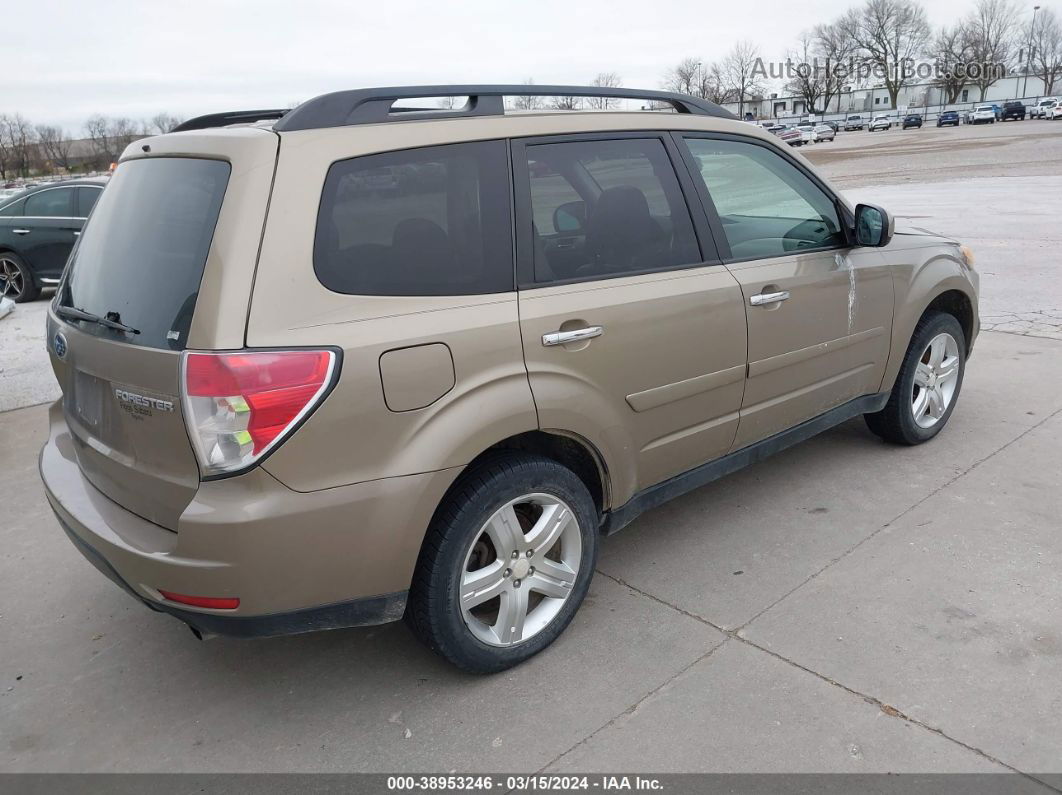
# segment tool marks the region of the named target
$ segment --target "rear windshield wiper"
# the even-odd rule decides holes
[[[91,322],[107,328],[118,330],[130,334],[140,334],[140,331],[130,326],[126,325],[115,319],[109,318],[112,314],[117,317],[117,313],[107,313],[108,317],[102,317],[73,307],[63,306],[58,306],[55,310],[58,315],[65,318],[80,320]]]

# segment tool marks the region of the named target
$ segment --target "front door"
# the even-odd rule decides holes
[[[696,229],[686,202],[694,190],[686,173],[681,184],[672,163],[678,153],[670,139],[640,132],[638,136],[569,136],[514,142],[513,153],[517,207],[521,329],[526,363],[541,428],[582,435],[601,452],[609,469],[613,505],[622,504],[632,493],[726,453],[737,428],[745,368],[746,339],[741,290],[733,276],[717,262],[703,216]]]
[[[837,201],[830,193],[794,161],[769,144],[736,137],[686,137],[687,161],[701,179],[711,220],[728,249],[727,267],[741,285],[748,326],[748,375],[734,450],[801,423],[849,400],[878,390],[889,352],[893,309],[893,286],[887,262],[877,249],[849,247]]]

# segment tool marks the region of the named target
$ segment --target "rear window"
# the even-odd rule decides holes
[[[200,284],[230,172],[228,162],[189,158],[153,158],[122,162],[96,204],[71,258],[60,297],[60,303],[137,328],[141,333],[129,336],[86,321],[76,321],[84,331],[147,347],[181,350],[185,347]]]
[[[319,210],[314,249],[314,268],[320,282],[330,290],[347,294],[407,296],[486,294],[512,290],[514,283],[507,156],[504,141],[490,141],[406,150],[356,158],[332,164],[326,178]]]

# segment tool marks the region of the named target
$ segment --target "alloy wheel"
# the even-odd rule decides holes
[[[25,288],[24,277],[19,267],[13,260],[4,257],[0,257],[0,296],[7,296],[16,299],[21,296]]]
[[[529,640],[548,626],[569,598],[582,562],[582,540],[577,518],[569,505],[552,495],[534,492],[507,502],[484,523],[466,554],[458,594],[461,613],[467,627],[477,639],[491,646],[513,646]]]
[[[920,357],[915,370],[911,401],[911,409],[916,424],[922,428],[930,428],[937,424],[946,413],[955,395],[959,377],[960,364],[959,345],[951,334],[944,332],[934,337],[928,344]]]

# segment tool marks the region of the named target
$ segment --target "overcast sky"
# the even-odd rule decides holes
[[[658,88],[665,69],[687,55],[715,61],[740,38],[757,42],[765,59],[781,61],[801,30],[839,15],[855,1],[785,2],[708,2],[692,0],[506,0],[451,2],[301,0],[238,2],[231,0],[81,0],[9,0],[4,5],[4,42],[0,49],[0,113],[20,112],[35,123],[61,124],[76,135],[92,112],[143,119],[163,110],[183,118],[213,111],[285,106],[326,91],[360,86],[473,82],[519,82],[531,76],[538,83],[587,83],[600,71],[617,71],[627,87]],[[925,4],[933,27],[949,22],[972,6],[973,0],[930,0]]]

